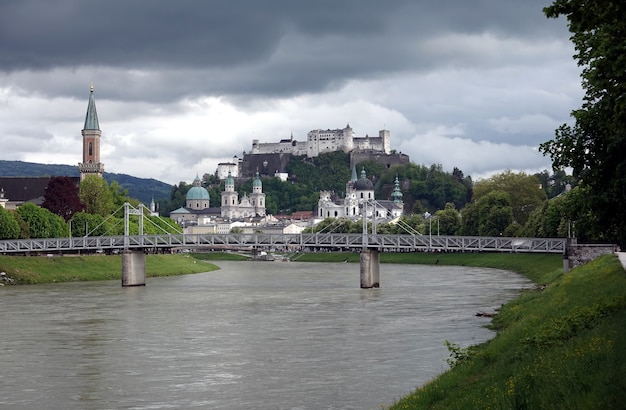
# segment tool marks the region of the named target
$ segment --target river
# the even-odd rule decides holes
[[[532,284],[522,276],[506,271],[477,268],[381,264],[381,289],[359,289],[359,264],[260,262],[216,262],[222,269],[208,273],[149,279],[146,287],[124,288],[116,281],[0,287],[0,389],[0,408],[33,409],[377,409],[390,404],[447,369],[445,339],[465,347],[488,340],[495,334],[483,327],[489,320],[475,315],[479,311],[493,311]]]

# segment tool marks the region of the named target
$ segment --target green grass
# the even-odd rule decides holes
[[[563,265],[562,256],[553,254],[515,253],[384,253],[380,254],[380,263],[425,264],[432,264],[496,268],[508,270],[523,274],[535,282],[543,284],[555,279],[562,273]],[[296,258],[296,262],[348,262],[359,263],[361,254],[344,252],[340,253],[322,253],[305,253]]]
[[[6,272],[8,277],[12,278],[15,284],[32,284],[62,282],[121,279],[122,264],[120,255],[91,255],[89,256],[56,256],[52,257],[38,256],[0,256],[0,271]],[[146,276],[150,277],[197,273],[211,271],[219,268],[215,265],[200,261],[185,254],[167,255],[155,255],[149,254],[146,258]]]
[[[519,298],[503,306],[492,322],[493,328],[499,331],[494,339],[480,345],[458,350],[451,349],[453,368],[397,402],[391,409],[593,409],[624,408],[626,404],[626,300],[626,273],[615,255],[606,255],[565,275],[558,275],[541,290],[527,291]]]

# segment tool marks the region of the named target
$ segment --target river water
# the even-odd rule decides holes
[[[149,279],[146,287],[122,288],[119,281],[0,287],[0,408],[29,409],[376,409],[387,406],[447,369],[445,339],[463,346],[482,342],[495,335],[484,327],[489,320],[474,316],[478,311],[492,311],[532,284],[521,276],[505,271],[473,268],[412,265],[381,265],[381,289],[360,290],[358,264],[258,262],[217,262],[222,270],[201,274]]]

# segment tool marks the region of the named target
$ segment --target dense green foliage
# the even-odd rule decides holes
[[[539,408],[594,409],[622,408],[626,400],[626,383],[623,377],[626,372],[626,329],[623,325],[626,321],[626,275],[615,255],[607,255],[562,275],[544,277],[546,285],[525,293],[519,298],[503,306],[493,320],[493,327],[499,331],[496,338],[477,346],[462,348],[448,341],[453,368],[396,403],[391,409],[464,409],[507,408],[532,409]]]
[[[47,238],[67,236],[68,232],[67,224],[61,217],[51,212],[32,203],[26,203],[17,208],[14,215],[21,229],[20,238]]]
[[[13,214],[2,207],[0,207],[0,239],[14,239],[19,238],[20,234],[20,226]]]
[[[582,85],[585,91],[582,107],[571,112],[576,124],[571,126],[566,124],[557,129],[555,138],[541,145],[540,150],[551,157],[555,169],[573,167],[574,176],[581,178],[581,186],[585,188],[584,206],[592,212],[597,221],[593,234],[598,240],[617,241],[622,245],[626,244],[626,213],[621,211],[626,201],[626,114],[626,70],[626,4],[620,1],[606,0],[587,1],[581,0],[557,0],[544,10],[549,18],[566,17],[576,52],[574,57],[582,68]]]
[[[474,186],[473,201],[479,201],[488,195],[493,195],[494,192],[503,192],[508,198],[512,221],[522,225],[526,223],[531,212],[535,209],[543,204],[547,198],[545,192],[541,187],[539,179],[536,175],[529,175],[522,172],[516,173],[509,170],[495,175],[487,179],[476,182]],[[498,194],[499,198],[504,195]]]
[[[84,206],[85,212],[102,216],[104,217],[110,215],[115,209],[115,205],[113,195],[107,183],[104,179],[94,175],[90,175],[80,182],[80,200]]]

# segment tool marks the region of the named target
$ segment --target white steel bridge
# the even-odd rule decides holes
[[[504,252],[547,253],[566,254],[566,238],[530,238],[416,235],[404,234],[356,234],[334,233],[286,234],[273,234],[255,233],[253,234],[168,234],[148,235],[92,236],[64,238],[0,240],[0,254],[67,253],[124,250],[147,250],[198,249],[268,249],[272,248],[288,250],[320,249],[347,250],[375,249],[384,252],[438,251],[451,252]]]

